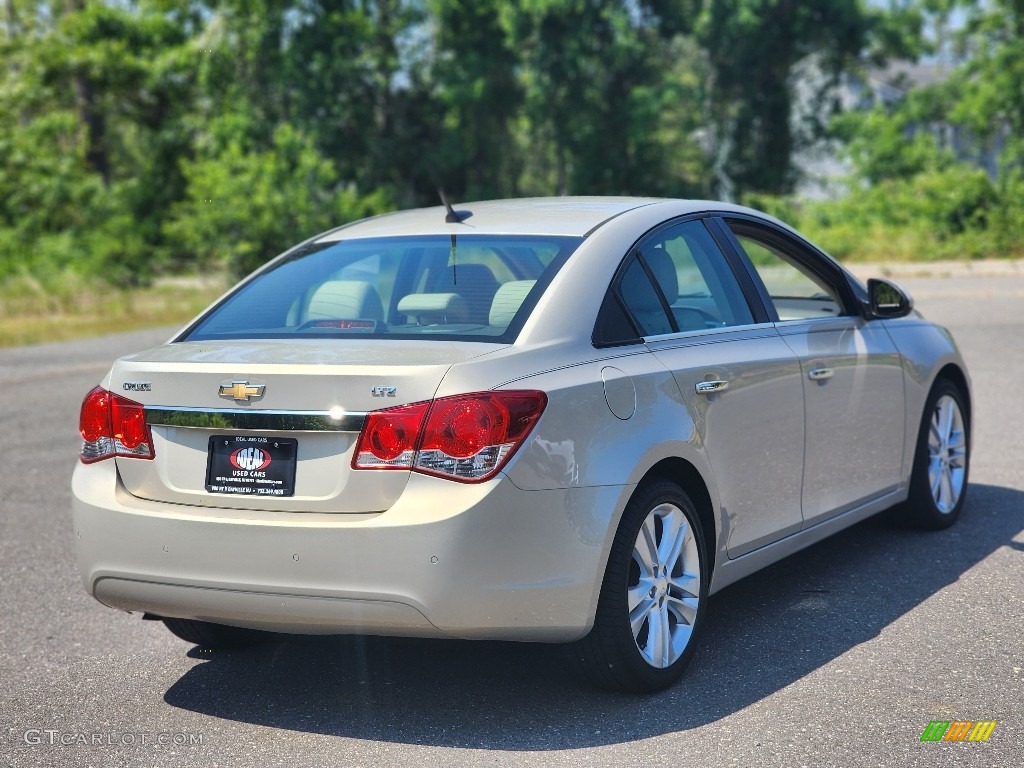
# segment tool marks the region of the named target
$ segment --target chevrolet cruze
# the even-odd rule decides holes
[[[618,689],[652,692],[676,681],[693,654],[710,593],[888,507],[925,529],[951,526],[964,506],[969,461],[971,401],[969,375],[950,333],[920,317],[900,287],[879,279],[864,285],[787,225],[750,209],[717,202],[613,198],[561,198],[483,202],[395,213],[343,226],[301,243],[249,276],[166,344],[122,359],[83,401],[80,423],[83,445],[73,480],[73,519],[81,574],[87,591],[105,606],[160,619],[176,636],[209,647],[238,647],[274,633],[348,633],[561,642],[596,682]]]

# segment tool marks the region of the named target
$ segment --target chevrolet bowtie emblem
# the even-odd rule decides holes
[[[230,397],[237,401],[248,401],[252,398],[258,398],[263,396],[266,385],[258,384],[251,385],[246,381],[233,381],[220,384],[219,395],[223,397]]]

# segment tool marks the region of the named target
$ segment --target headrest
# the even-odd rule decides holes
[[[417,293],[404,296],[397,305],[397,311],[413,318],[421,325],[431,324],[440,322],[447,323],[457,323],[466,322],[468,307],[464,298],[457,293]]]
[[[332,280],[324,283],[316,289],[310,300],[307,312],[307,320],[326,319],[370,319],[379,321],[383,319],[383,307],[378,293],[373,285],[367,281],[345,280]]]
[[[488,321],[490,326],[508,326],[531,290],[536,283],[536,280],[520,280],[505,283],[499,287],[492,302]]]

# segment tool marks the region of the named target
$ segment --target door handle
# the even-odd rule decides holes
[[[726,390],[729,385],[728,381],[722,380],[715,380],[711,381],[702,381],[695,384],[695,391],[699,394],[714,394]]]
[[[832,378],[834,374],[834,370],[831,368],[816,368],[809,371],[808,374],[809,379],[815,381],[823,381]]]

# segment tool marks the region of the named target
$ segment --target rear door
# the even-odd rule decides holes
[[[756,296],[748,296],[702,221],[690,219],[659,228],[640,242],[624,263],[611,294],[622,306],[650,350],[671,372],[699,433],[699,438],[711,462],[725,523],[729,557],[736,557],[799,530],[802,522],[800,502],[804,436],[803,395],[799,360],[764,314]]]
[[[745,219],[733,218],[724,220],[761,284],[781,336],[799,358],[805,397],[806,437],[802,501],[805,528],[894,489],[901,480],[904,439],[904,385],[899,353],[882,324],[866,320],[859,312],[843,272],[809,246],[779,228]]]

